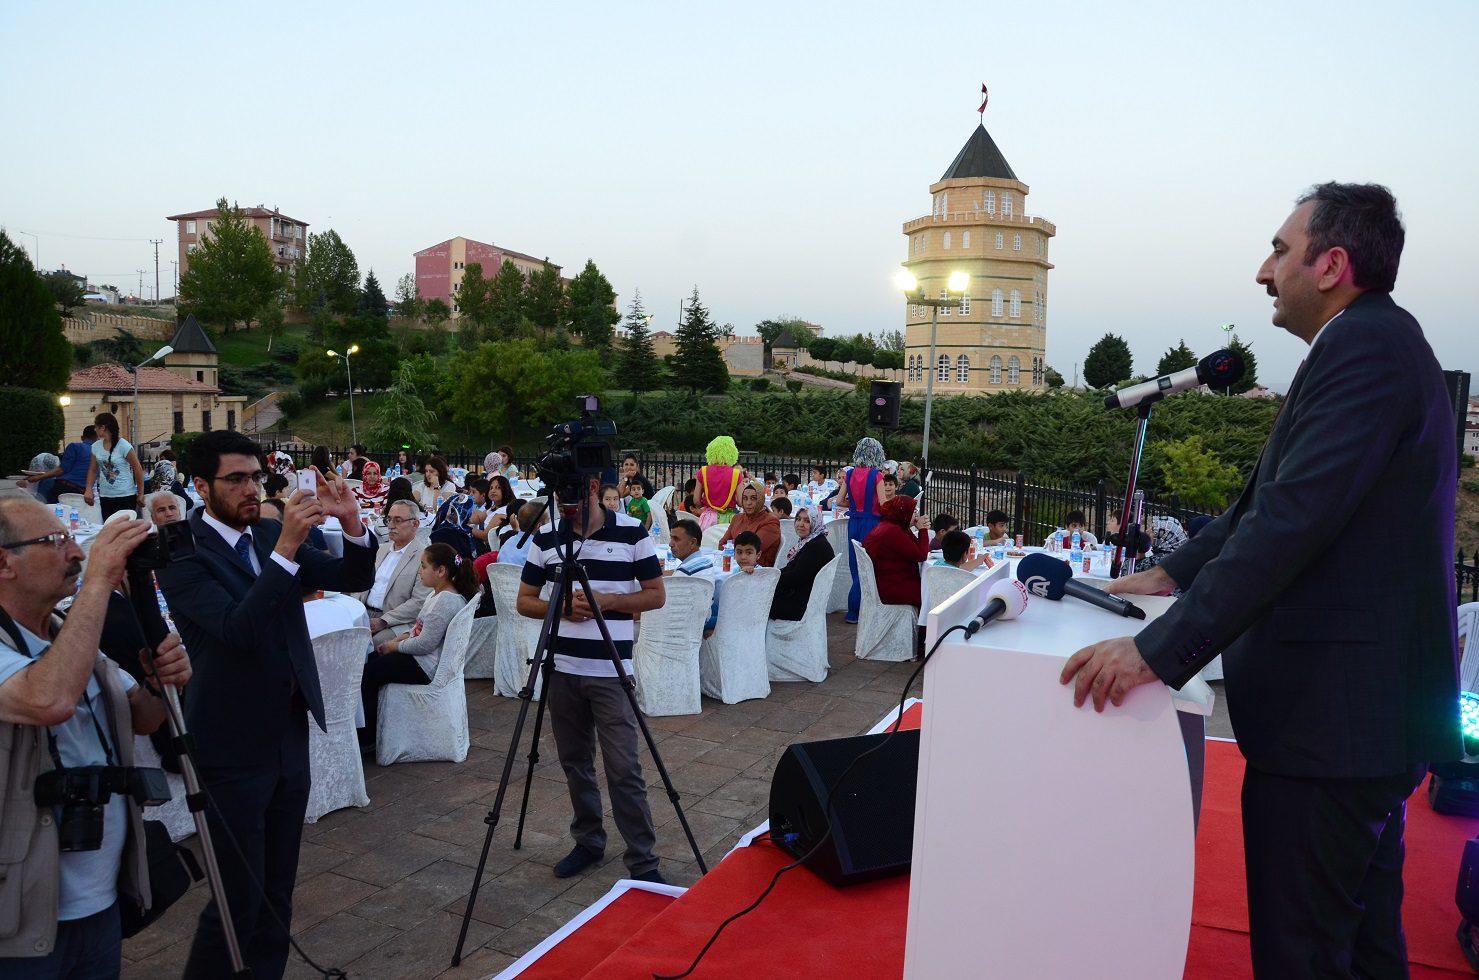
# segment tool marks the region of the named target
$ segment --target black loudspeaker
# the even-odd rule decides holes
[[[875,380],[870,383],[870,400],[868,418],[870,424],[884,428],[895,429],[899,426],[901,383]]]
[[[850,885],[908,871],[911,863],[919,746],[919,731],[899,730],[885,747],[860,761],[841,786],[829,816],[827,790],[858,756],[888,739],[887,733],[796,744],[788,747],[774,771],[770,799],[770,836],[777,845],[800,859],[813,849],[831,827],[831,835],[806,863],[816,874],[835,886]]]

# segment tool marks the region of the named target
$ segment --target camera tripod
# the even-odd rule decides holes
[[[560,542],[561,523],[555,523],[557,545],[563,552],[525,686],[519,692],[520,705],[493,805],[484,820],[488,826],[451,965],[459,965],[494,833],[498,825],[505,796],[511,779],[514,761],[538,678],[543,674],[545,684],[536,715],[514,848],[520,848],[534,769],[538,762],[538,750],[553,664],[553,647],[558,637],[562,614],[569,615],[573,604],[573,588],[578,585],[589,595],[595,594],[584,568],[576,562],[573,520],[579,507],[591,505],[587,497],[577,505],[560,505],[558,495],[551,491],[539,514],[522,533],[527,538],[537,527],[553,500],[570,535]],[[592,604],[591,611],[607,654],[637,722],[701,873],[708,870],[680,803],[680,799],[635,697],[635,681],[626,671],[599,606]],[[503,615],[517,615],[513,610],[502,610]]]

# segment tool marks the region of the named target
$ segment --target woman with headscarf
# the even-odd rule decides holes
[[[803,618],[812,590],[815,578],[835,554],[825,532],[825,524],[821,511],[814,508],[802,507],[796,511],[793,518],[798,540],[787,552],[787,563],[781,572],[768,618],[775,620],[799,621]]]
[[[702,508],[699,519],[700,527],[705,530],[717,523],[728,524],[733,516],[745,471],[738,466],[738,449],[731,436],[721,435],[712,440],[706,448],[706,466],[700,468],[696,475],[699,502]]]
[[[764,567],[773,567],[778,556],[781,534],[779,518],[766,506],[763,482],[751,479],[741,484],[739,495],[739,512],[733,514],[724,534],[716,544],[721,549],[744,532],[754,532],[761,540],[759,564]]]
[[[883,447],[875,438],[863,437],[856,445],[853,457],[854,465],[843,470],[841,484],[833,503],[833,512],[847,511],[849,541],[863,543],[879,521],[879,489],[883,476],[881,469],[885,462]],[[847,623],[856,624],[861,598],[861,586],[858,574],[855,555],[849,545],[848,556],[852,580],[845,619]]]
[[[920,468],[911,462],[904,461],[899,463],[896,475],[899,484],[897,493],[900,495],[912,497],[918,500],[922,491],[922,486],[919,480]]]
[[[388,485],[382,478],[379,464],[371,460],[365,460],[362,472],[362,485],[352,489],[362,509],[373,509],[383,506],[388,492]]]
[[[267,462],[270,471],[288,479],[289,483],[295,485],[296,477],[296,468],[292,457],[286,451],[275,450],[267,455]]]
[[[880,523],[866,538],[864,547],[873,563],[880,599],[884,604],[921,605],[921,563],[927,559],[929,552],[929,523],[923,515],[916,515],[916,502],[912,497],[896,496],[883,505]]]

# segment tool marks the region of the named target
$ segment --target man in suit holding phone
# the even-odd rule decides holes
[[[1453,559],[1457,468],[1454,421],[1441,370],[1416,320],[1391,299],[1405,235],[1393,196],[1383,186],[1328,183],[1311,189],[1278,231],[1256,279],[1275,298],[1273,322],[1310,345],[1253,474],[1236,503],[1154,569],[1110,583],[1110,592],[1165,595],[1179,585],[1184,597],[1136,637],[1101,642],[1070,657],[1060,679],[1076,682],[1075,700],[1120,703],[1131,687],[1158,679],[1178,688],[1223,650],[1229,713],[1247,766],[1242,795],[1252,961],[1257,977],[1407,976],[1407,962],[1401,922],[1404,804],[1430,764],[1461,757]],[[1380,572],[1369,570],[1369,526],[1389,526],[1396,517],[1403,521],[1402,545],[1385,554]]]
[[[282,522],[258,521],[260,488],[266,475],[257,445],[239,433],[213,430],[197,439],[189,451],[189,469],[204,505],[190,515],[197,553],[160,570],[156,575],[196,671],[183,705],[188,726],[194,737],[201,780],[214,803],[208,810],[231,914],[246,966],[259,978],[281,977],[286,966],[292,895],[309,786],[308,719],[325,729],[323,698],[301,598],[306,587],[345,592],[366,589],[373,581],[376,540],[361,523],[356,500],[337,473],[316,474],[316,494],[300,489],[285,503]],[[219,913],[213,900],[204,911],[183,975],[203,978],[229,975],[228,957]],[[303,542],[325,515],[337,516],[344,531],[344,557],[339,560]]]

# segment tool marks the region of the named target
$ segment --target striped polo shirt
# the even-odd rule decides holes
[[[596,592],[628,594],[640,591],[642,582],[661,578],[662,569],[652,540],[642,523],[624,514],[606,511],[604,526],[588,539],[575,538],[574,555]],[[584,676],[617,677],[594,619],[576,623],[562,618],[553,651],[556,671]],[[541,588],[557,574],[564,557],[564,544],[572,534],[567,521],[561,520],[557,527],[545,525],[532,536],[521,582]],[[602,610],[604,618],[620,657],[626,662],[632,658],[634,623],[631,613]]]

